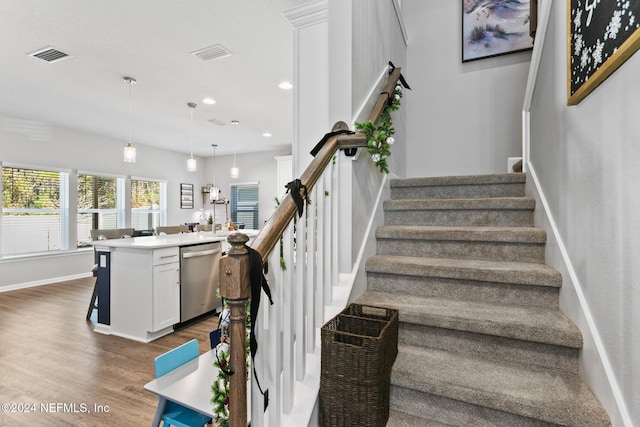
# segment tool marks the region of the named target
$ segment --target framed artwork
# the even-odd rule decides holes
[[[640,2],[635,0],[568,0],[568,105],[576,105],[581,101],[628,59],[640,46]]]
[[[181,209],[194,209],[194,203],[193,184],[181,183],[180,185],[180,189]]]
[[[533,39],[531,35],[531,5],[530,0],[462,0],[462,63],[480,59],[529,50],[533,48]]]

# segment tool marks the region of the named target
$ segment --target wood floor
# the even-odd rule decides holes
[[[0,426],[147,426],[151,423],[157,403],[157,397],[143,390],[143,385],[154,378],[153,360],[158,355],[191,339],[198,338],[201,352],[209,350],[209,331],[217,327],[217,318],[213,316],[147,344],[93,332],[93,323],[85,318],[94,283],[93,277],[0,293],[0,402],[3,406],[0,412]]]

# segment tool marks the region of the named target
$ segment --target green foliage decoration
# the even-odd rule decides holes
[[[388,174],[389,170],[387,159],[391,154],[391,147],[395,141],[393,137],[395,130],[392,124],[391,113],[399,109],[402,96],[402,87],[398,84],[391,95],[388,103],[377,123],[374,123],[369,120],[361,123],[359,122],[355,123],[355,128],[366,134],[367,140],[367,148],[372,160],[381,172]]]
[[[218,368],[218,374],[211,386],[212,394],[211,402],[216,422],[219,427],[229,427],[229,411],[230,377],[229,355],[230,344],[228,326],[221,321],[220,324],[221,332],[221,341],[215,349],[217,357],[213,364]],[[250,367],[250,327],[251,323],[250,314],[250,301],[248,301],[246,307],[246,332],[245,341],[246,360],[247,372]],[[223,314],[228,313],[229,308],[225,301]],[[216,295],[220,298],[219,289]]]

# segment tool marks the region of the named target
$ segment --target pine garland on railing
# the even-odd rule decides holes
[[[229,307],[225,304],[224,309],[220,316],[219,327],[221,331],[220,343],[215,347],[216,359],[213,364],[218,368],[218,375],[211,387],[213,395],[210,401],[213,406],[213,410],[216,422],[219,427],[229,427],[229,410],[230,374],[229,357],[230,343],[228,331],[230,314]],[[249,301],[246,308],[247,314],[246,326],[247,330],[246,339],[246,351],[247,369],[250,365],[250,319]],[[220,299],[219,289],[217,295]]]
[[[372,160],[378,167],[381,172],[388,174],[389,170],[388,166],[387,159],[391,154],[391,146],[395,141],[393,137],[395,130],[392,124],[391,113],[399,109],[402,96],[402,86],[398,84],[389,98],[389,102],[382,113],[377,125],[369,120],[361,123],[355,122],[355,128],[365,133],[367,140],[367,148]]]

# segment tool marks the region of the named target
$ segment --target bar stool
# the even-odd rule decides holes
[[[122,228],[120,229],[98,229],[90,230],[91,239],[92,241],[131,237],[134,233],[134,228]],[[98,283],[97,274],[98,269],[97,254],[94,247],[94,264],[91,270],[93,276],[96,277],[94,284],[92,295],[86,316],[86,320],[90,320],[92,314],[94,309],[98,309],[98,304],[96,304],[98,287],[97,286]]]

